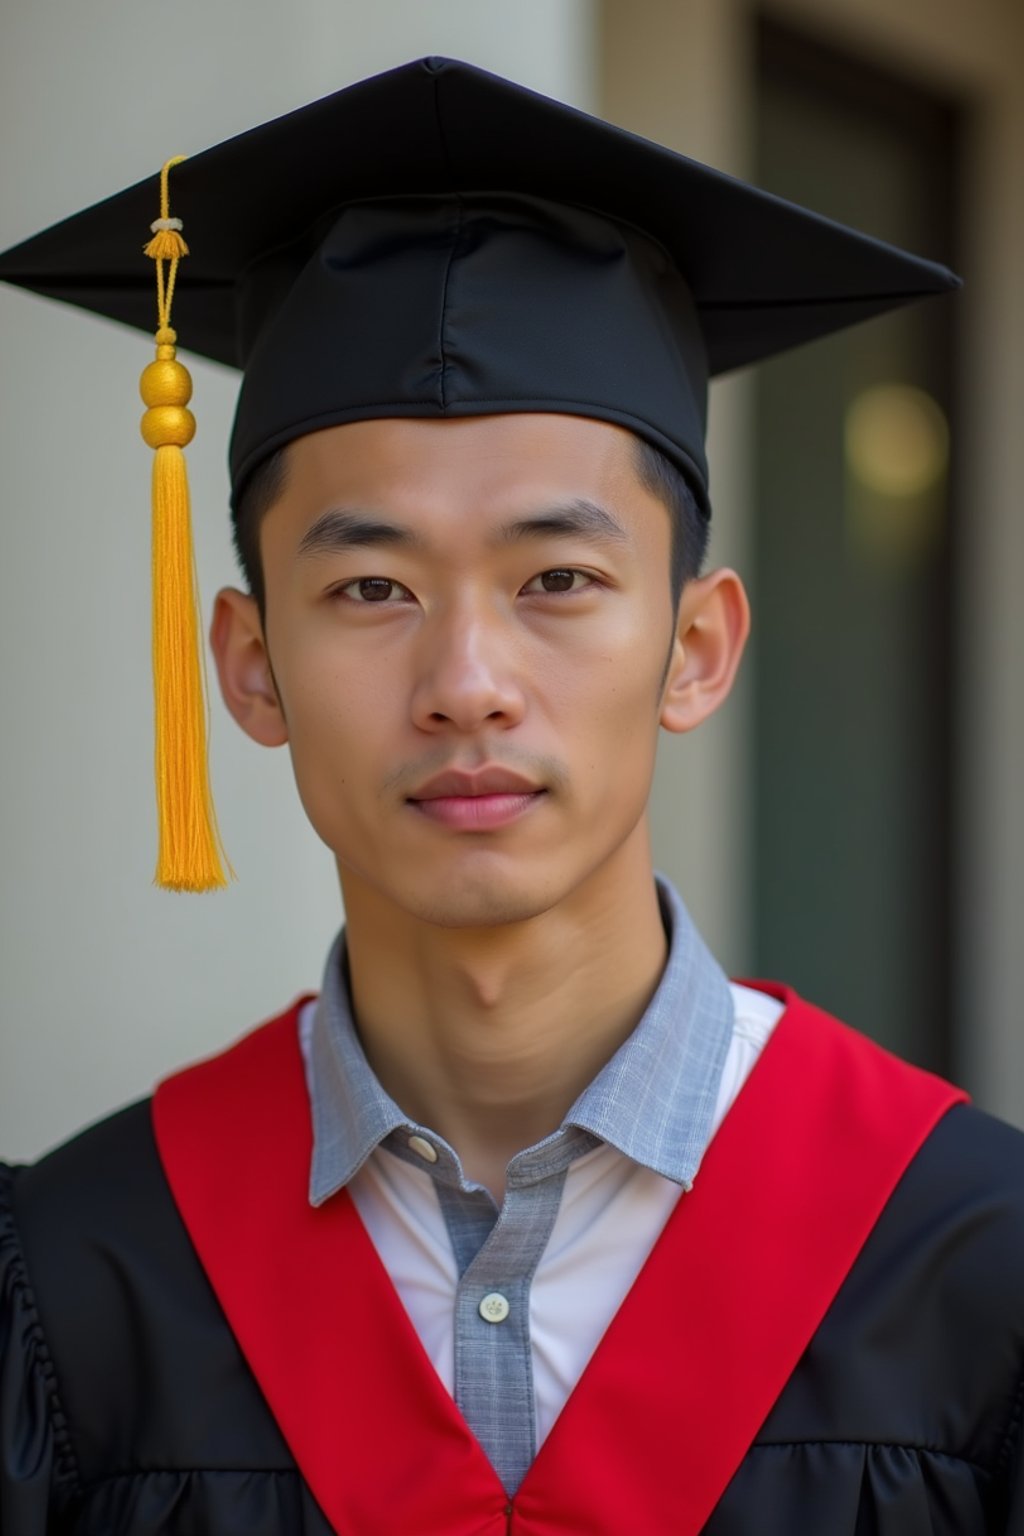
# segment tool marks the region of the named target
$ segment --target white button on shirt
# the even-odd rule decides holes
[[[545,1438],[682,1194],[680,1185],[631,1160],[604,1142],[569,1165],[553,1228],[530,1289],[529,1318],[538,1447]],[[453,1392],[454,1308],[458,1276],[451,1240],[430,1173],[378,1146],[348,1183],[349,1193],[436,1371],[449,1392]],[[731,984],[735,1018],[712,1121],[712,1135],[732,1105],[784,1008],[766,993]],[[483,1298],[479,1315],[496,1323],[508,1316],[508,1300],[495,1292]],[[315,1001],[300,1014],[299,1031],[308,1076]],[[408,1146],[427,1162],[436,1162],[437,1152],[424,1137],[413,1136]]]
[[[436,1148],[425,1138],[418,1135],[413,1135],[408,1138],[408,1147],[427,1162],[432,1164],[437,1162],[438,1156]]]
[[[490,1293],[482,1299],[478,1309],[481,1317],[487,1322],[493,1324],[499,1324],[505,1321],[509,1314],[510,1306],[507,1298],[499,1293]]]

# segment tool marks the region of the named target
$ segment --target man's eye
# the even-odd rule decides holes
[[[553,594],[558,594],[581,590],[584,586],[592,583],[592,578],[582,571],[570,568],[555,568],[541,573],[526,584],[523,590],[527,592],[543,592]]]
[[[385,604],[393,601],[397,595],[401,599],[410,597],[409,590],[393,579],[379,577],[356,579],[334,589],[335,595],[344,595],[345,600],[367,604]]]

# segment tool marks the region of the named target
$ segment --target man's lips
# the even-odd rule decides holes
[[[424,783],[407,799],[417,810],[437,823],[455,829],[486,831],[495,829],[517,819],[540,800],[547,792],[522,775],[497,765],[490,765],[472,772],[450,769],[436,775]]]
[[[488,765],[472,771],[453,769],[445,770],[429,779],[409,795],[409,799],[416,802],[451,797],[482,797],[494,795],[528,795],[536,792],[541,788],[523,775],[498,765]]]
[[[419,813],[444,826],[454,829],[484,831],[494,830],[515,820],[543,799],[545,790],[531,792],[449,796],[438,796],[409,802]]]

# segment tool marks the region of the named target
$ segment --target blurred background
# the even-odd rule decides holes
[[[1017,0],[682,0],[289,0],[89,0],[5,1],[0,18],[0,248],[188,154],[368,74],[431,52],[463,57],[958,269],[964,293],[883,319],[712,386],[713,560],[738,566],[752,590],[756,636],[734,698],[696,737],[664,740],[652,817],[656,864],[675,878],[713,948],[732,974],[777,976],[900,1052],[965,1083],[981,1105],[1024,1125],[1024,796],[1024,518],[1024,11]],[[22,292],[0,288],[0,729],[0,1155],[26,1159],[315,988],[341,912],[332,860],[304,821],[285,753],[257,749],[212,698],[212,773],[222,829],[239,881],[226,892],[191,899],[154,890],[149,649],[149,454],[138,435],[137,377],[151,353],[140,336]],[[199,434],[189,451],[204,617],[219,586],[237,581],[229,534],[225,451],[237,386],[232,373],[188,356],[186,288],[176,313],[195,383]]]

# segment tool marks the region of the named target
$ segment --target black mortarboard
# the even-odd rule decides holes
[[[194,156],[173,172],[174,220],[168,217],[166,167],[161,220],[148,254],[166,249],[172,288],[179,219],[191,250],[178,282],[177,316],[187,348],[245,371],[229,454],[233,496],[263,458],[298,435],[347,421],[388,416],[447,417],[530,410],[578,414],[622,424],[651,441],[683,468],[703,508],[708,511],[705,441],[707,378],[958,284],[949,271],[809,212],[614,126],[462,62],[430,57],[381,74]],[[154,184],[145,181],[0,254],[0,278],[150,331],[154,330],[153,269],[140,250],[154,210]],[[158,363],[147,369],[145,436],[179,482],[181,448],[191,435],[187,376],[174,359],[167,302],[161,306]],[[194,889],[224,882],[189,853],[160,882]],[[158,778],[176,788],[192,769],[160,766],[160,723],[179,714],[177,704],[158,707]],[[158,543],[176,550],[175,592],[186,587],[189,552],[161,531]],[[197,675],[198,663],[173,660],[166,673]],[[206,753],[199,723],[191,730],[196,753]]]
[[[646,436],[683,466],[706,507],[704,439],[707,378],[957,284],[951,272],[805,210],[604,122],[463,62],[429,57],[366,80],[192,157],[174,172],[172,195],[192,252],[179,280],[177,315],[187,348],[246,370],[230,451],[233,489],[274,447],[319,427],[375,416],[454,416],[529,410],[561,411],[615,421]],[[153,186],[145,181],[0,255],[0,278],[152,331],[152,271],[139,249],[153,214]]]

